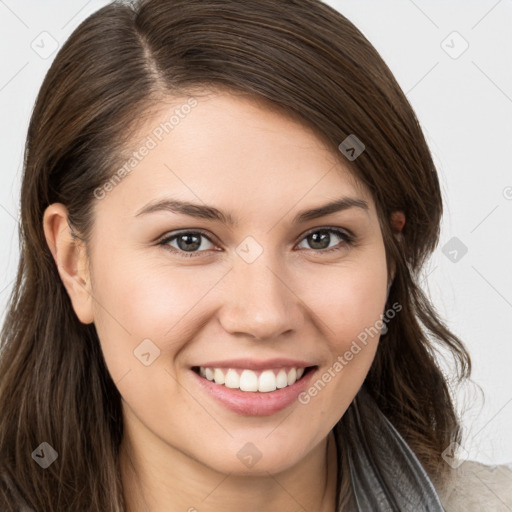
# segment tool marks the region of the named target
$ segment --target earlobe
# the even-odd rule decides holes
[[[74,236],[68,222],[68,210],[62,203],[54,203],[46,208],[43,219],[43,227],[46,240],[56,264],[58,272],[72,303],[74,311],[81,322],[85,324],[92,323],[94,319],[93,312],[93,304],[90,286],[90,278],[88,270],[88,262],[84,243]]]
[[[400,240],[402,236],[402,231],[406,221],[405,214],[401,211],[394,211],[390,217],[390,222],[393,233],[396,237]]]

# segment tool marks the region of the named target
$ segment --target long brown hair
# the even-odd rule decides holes
[[[345,166],[371,191],[378,211],[388,260],[397,269],[387,304],[399,303],[403,309],[391,322],[364,385],[417,455],[431,476],[441,471],[440,454],[452,442],[460,439],[459,425],[446,380],[436,361],[436,346],[453,354],[455,380],[470,376],[470,359],[459,339],[447,328],[420,287],[421,267],[438,242],[442,203],[436,170],[419,123],[407,99],[376,50],[353,24],[338,12],[318,0],[145,0],[111,3],[84,20],[59,51],[40,89],[28,130],[21,195],[20,256],[18,272],[2,332],[0,374],[0,472],[35,511],[125,511],[118,462],[119,445],[123,434],[120,396],[105,366],[94,325],[79,323],[44,237],[42,222],[44,210],[50,203],[61,202],[68,207],[70,223],[86,242],[93,226],[94,191],[108,179],[123,161],[123,153],[143,115],[167,97],[196,89],[222,87],[254,96],[310,125],[335,152],[346,137],[354,133],[367,147],[352,163],[339,154]],[[44,441],[58,452],[58,460],[43,472],[30,455]],[[407,219],[400,241],[394,236],[389,221],[392,211],[403,210]],[[1,483],[0,510],[17,511],[8,487]]]

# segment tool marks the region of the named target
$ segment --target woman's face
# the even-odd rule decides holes
[[[366,376],[377,349],[379,320],[385,307],[387,276],[385,252],[375,206],[370,196],[345,170],[341,153],[334,153],[307,127],[246,98],[225,93],[212,94],[187,104],[187,98],[175,100],[171,109],[167,104],[144,126],[132,148],[137,153],[129,171],[96,193],[94,226],[90,245],[91,311],[109,371],[122,397],[126,432],[154,453],[175,453],[224,473],[273,473],[293,466],[319,445],[346,410]],[[320,209],[338,200],[340,208]]]

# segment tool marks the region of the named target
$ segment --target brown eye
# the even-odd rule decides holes
[[[203,233],[194,231],[185,231],[168,236],[161,240],[158,245],[166,246],[173,252],[177,252],[184,256],[196,256],[212,247],[204,247],[204,240],[207,241],[206,245],[211,244],[213,245],[210,239]],[[201,248],[202,246],[202,250],[197,250]],[[175,245],[171,244],[175,243]]]
[[[354,243],[352,237],[342,230],[331,228],[323,228],[321,229],[317,229],[306,234],[303,240],[307,242],[309,247],[304,247],[307,249],[311,249],[317,251],[330,252],[330,250],[338,250]],[[341,243],[339,240],[336,244],[336,239],[341,240]],[[330,244],[334,241],[334,245]]]

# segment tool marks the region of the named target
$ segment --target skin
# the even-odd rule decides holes
[[[125,432],[121,452],[121,471],[129,510],[157,512],[239,510],[293,511],[300,510],[335,511],[336,464],[330,431],[344,413],[360,387],[372,363],[379,337],[370,337],[367,345],[306,405],[295,401],[289,408],[266,417],[244,416],[227,410],[201,389],[190,367],[203,362],[243,357],[263,360],[275,357],[303,359],[316,365],[319,379],[365,328],[375,325],[384,311],[388,284],[386,257],[376,209],[370,194],[344,168],[343,157],[329,149],[320,137],[303,124],[256,101],[225,91],[197,98],[198,104],[116,187],[94,205],[94,225],[88,248],[71,237],[64,204],[49,205],[44,216],[44,232],[79,321],[95,324],[109,371],[122,397]],[[165,211],[135,216],[147,203],[170,197],[216,207],[239,221],[236,227]],[[297,212],[319,206],[343,196],[365,200],[369,209],[351,208],[298,224],[291,223]],[[177,239],[165,246],[156,244],[165,234],[201,229],[211,240],[204,238],[194,257],[181,256]],[[326,246],[340,248],[330,252],[317,248],[306,235],[327,226],[351,231],[357,240],[351,245],[332,232]],[[134,356],[134,349],[148,337],[160,349],[160,355],[147,367]],[[170,114],[167,103],[142,126],[133,150]],[[250,235],[263,250],[262,254],[250,264],[234,250]],[[236,455],[248,441],[261,452],[261,459],[249,469]],[[399,213],[392,222],[401,229],[405,217]],[[173,98],[175,105],[183,105],[187,99]]]

